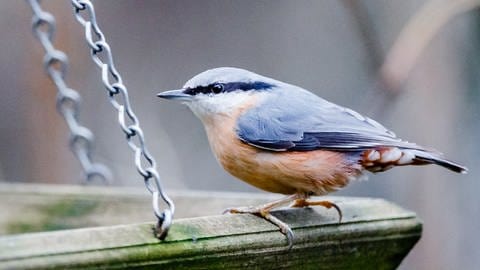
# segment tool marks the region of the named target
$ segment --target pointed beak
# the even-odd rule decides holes
[[[158,97],[170,100],[186,101],[190,101],[192,98],[192,96],[184,93],[184,89],[181,89],[177,90],[171,90],[163,92],[157,94]]]

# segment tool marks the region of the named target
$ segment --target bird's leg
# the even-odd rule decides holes
[[[233,213],[231,214],[240,213],[248,213],[257,214],[263,211],[267,212],[273,209],[305,197],[300,194],[293,194],[282,198],[259,206],[253,207],[228,208],[222,213]]]
[[[310,201],[304,198],[299,198],[301,199],[296,199],[292,205],[289,207],[299,207],[318,206],[322,206],[328,209],[333,208],[331,207],[335,208],[338,213],[339,217],[339,223],[341,222],[343,215],[341,210],[339,206],[334,203],[330,201]]]
[[[294,194],[289,196],[288,196],[272,202],[256,207],[229,208],[224,211],[224,214],[227,213],[235,214],[240,213],[248,213],[257,215],[261,217],[275,225],[280,228],[280,231],[287,237],[288,243],[288,249],[292,249],[294,235],[292,229],[284,222],[272,215],[271,215],[270,211],[273,209],[292,202],[306,197],[302,194]]]

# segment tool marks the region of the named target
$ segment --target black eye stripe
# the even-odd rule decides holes
[[[185,94],[194,95],[201,94],[201,93],[205,94],[212,93],[211,89],[207,86],[197,86],[199,87],[191,88],[187,88],[184,92]]]
[[[259,91],[266,90],[273,88],[275,85],[264,82],[257,81],[255,82],[241,82],[219,83],[215,83],[205,86],[198,86],[194,88],[188,88],[183,92],[190,95],[205,94],[215,94],[227,92],[237,91],[239,90],[244,91],[255,90]]]

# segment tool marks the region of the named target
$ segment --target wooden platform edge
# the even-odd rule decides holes
[[[384,200],[364,198],[340,198],[336,202],[344,211],[344,221],[338,225],[335,211],[318,208],[281,210],[273,213],[279,218],[291,225],[295,234],[295,243],[292,249],[288,251],[286,238],[275,226],[253,215],[229,215],[201,217],[175,220],[167,239],[161,242],[153,237],[151,223],[124,225],[13,235],[0,237],[0,269],[93,269],[97,268],[108,269],[156,268],[167,269],[217,269],[256,268],[271,269],[294,268],[317,269],[353,269],[368,268],[395,269],[419,239],[422,231],[422,224],[413,212],[405,210]]]

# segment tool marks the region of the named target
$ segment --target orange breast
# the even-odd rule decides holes
[[[238,137],[235,130],[235,120],[245,110],[254,105],[254,99],[246,103],[238,109],[228,114],[218,114],[203,121],[211,147],[217,159],[226,170],[234,176],[258,188],[271,192],[286,194],[291,194],[300,192],[318,195],[323,195],[336,190],[348,184],[349,180],[358,176],[361,172],[360,165],[352,164],[346,160],[344,154],[338,152],[321,150],[302,152],[273,152],[259,149],[242,142]]]

